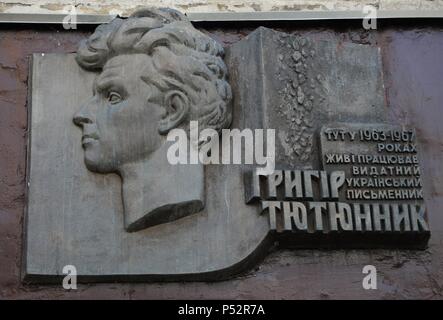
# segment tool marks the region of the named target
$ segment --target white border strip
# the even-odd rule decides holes
[[[224,13],[220,12],[214,13],[189,13],[188,16],[191,21],[292,21],[315,20],[335,20],[358,19],[362,19],[367,16],[361,11],[280,11],[278,12],[252,12]],[[443,18],[443,9],[441,10],[430,10],[426,11],[420,10],[381,10],[377,11],[377,18],[385,19],[394,18]]]
[[[362,11],[276,11],[274,12],[216,12],[188,13],[186,14],[191,21],[198,22],[213,22],[236,21],[299,21],[322,20],[340,20],[361,19],[366,18]],[[65,14],[12,13],[0,13],[0,23],[42,24],[61,24],[66,16]],[[392,19],[415,18],[443,18],[443,9],[439,10],[381,10],[377,11],[377,19]],[[109,15],[100,15],[78,14],[76,23],[86,25],[96,25],[108,22],[114,17]]]

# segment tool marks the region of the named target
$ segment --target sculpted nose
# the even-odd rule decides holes
[[[73,121],[76,125],[81,127],[82,126],[85,124],[89,124],[93,122],[91,114],[89,112],[88,103],[82,107],[79,112],[76,113],[73,118]]]

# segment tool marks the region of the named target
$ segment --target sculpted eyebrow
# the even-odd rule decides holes
[[[119,78],[117,77],[107,77],[98,80],[95,85],[97,91],[102,91],[110,88],[113,87],[117,88],[121,90],[124,90],[124,88]]]

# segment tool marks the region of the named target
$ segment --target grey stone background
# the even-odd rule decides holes
[[[236,299],[268,298],[273,299],[334,299],[338,298],[381,299],[441,299],[443,295],[443,217],[441,213],[443,208],[443,132],[442,128],[443,76],[443,28],[437,23],[429,22],[425,25],[388,25],[376,31],[366,32],[358,25],[351,28],[334,25],[315,25],[301,26],[295,23],[270,26],[285,32],[299,32],[313,35],[319,39],[337,39],[381,47],[389,118],[395,122],[416,128],[421,149],[424,189],[429,215],[431,237],[428,250],[422,251],[382,250],[276,250],[250,272],[229,281],[215,282],[128,284],[80,284],[78,290],[69,293],[59,285],[23,285],[20,280],[23,220],[25,201],[26,150],[27,128],[27,92],[28,62],[31,54],[37,52],[74,52],[80,40],[88,36],[92,30],[64,31],[61,27],[9,28],[3,27],[0,32],[0,299],[33,298],[37,299],[60,298],[82,298],[137,299],[141,298]],[[234,43],[254,30],[259,25],[246,25],[233,28],[232,25],[199,25],[201,29],[226,45]],[[367,291],[362,288],[362,267],[367,264],[376,265],[378,272],[378,290]]]

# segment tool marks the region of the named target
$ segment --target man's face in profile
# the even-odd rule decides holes
[[[124,164],[142,159],[146,157],[161,146],[161,138],[158,132],[158,122],[166,112],[161,106],[161,93],[155,86],[147,84],[141,79],[142,75],[146,77],[154,77],[159,75],[146,73],[146,67],[152,63],[150,56],[143,54],[127,54],[111,58],[104,66],[102,71],[94,83],[92,96],[74,117],[74,122],[83,129],[82,143],[85,153],[85,162],[88,169],[95,172],[105,173],[117,171]]]

